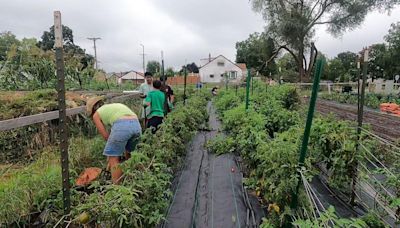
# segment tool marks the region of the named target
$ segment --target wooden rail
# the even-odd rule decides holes
[[[47,112],[33,115],[27,116],[11,119],[0,121],[0,131],[3,131],[10,130],[38,123],[46,122],[47,121],[57,119],[59,118],[59,111],[57,110],[55,111]],[[112,102],[116,102],[125,100],[125,99],[138,97],[139,94],[135,92],[135,93],[124,94],[124,95],[116,97],[110,98],[108,99]],[[85,112],[86,106],[79,106],[81,107],[71,108],[66,110],[66,114],[67,116],[71,116],[79,114]]]

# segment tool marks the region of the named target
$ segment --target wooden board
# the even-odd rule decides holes
[[[4,131],[18,128],[31,125],[33,124],[40,123],[59,118],[59,111],[57,110],[55,111],[54,111],[38,114],[27,116],[6,120],[0,121],[0,131]],[[139,93],[129,93],[131,94],[121,95],[123,96],[114,97],[109,100],[112,102],[116,102],[126,100],[124,99],[139,97]],[[67,116],[71,116],[79,114],[85,112],[86,106],[79,106],[81,107],[67,109],[66,114]]]

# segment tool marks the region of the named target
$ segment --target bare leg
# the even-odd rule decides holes
[[[111,172],[112,180],[113,183],[115,184],[119,184],[122,176],[122,171],[120,167],[118,165],[120,164],[119,157],[111,156],[109,156],[108,159],[108,166]]]

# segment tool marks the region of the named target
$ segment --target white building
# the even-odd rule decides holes
[[[124,73],[121,77],[120,76],[117,80],[119,85],[120,84],[127,83],[140,84],[144,82],[145,80],[143,73],[134,71]]]
[[[201,66],[199,72],[201,82],[206,83],[218,83],[224,81],[228,78],[230,82],[238,82],[242,80],[246,74],[245,75],[246,68],[246,64],[238,64],[233,62],[222,55],[220,55],[212,59],[211,56],[207,59],[201,59]]]

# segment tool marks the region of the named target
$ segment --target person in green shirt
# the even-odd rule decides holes
[[[153,86],[154,90],[148,93],[147,98],[146,96],[144,106],[150,108],[150,112],[148,116],[147,117],[148,121],[147,122],[147,128],[151,128],[153,133],[154,134],[157,130],[159,126],[162,122],[164,117],[164,109],[165,95],[160,89],[162,85],[160,80],[156,80],[153,82]]]
[[[130,158],[130,154],[135,148],[139,140],[141,133],[141,127],[137,116],[130,108],[123,104],[118,103],[104,104],[102,97],[95,97],[88,100],[86,106],[87,115],[91,117],[95,125],[99,132],[107,142],[103,152],[103,155],[107,156],[108,164],[108,169],[110,169],[113,183],[118,184],[120,181],[122,175],[122,171],[118,166],[121,162],[120,158],[125,154],[125,158]],[[109,133],[106,128],[106,127],[111,129]]]

